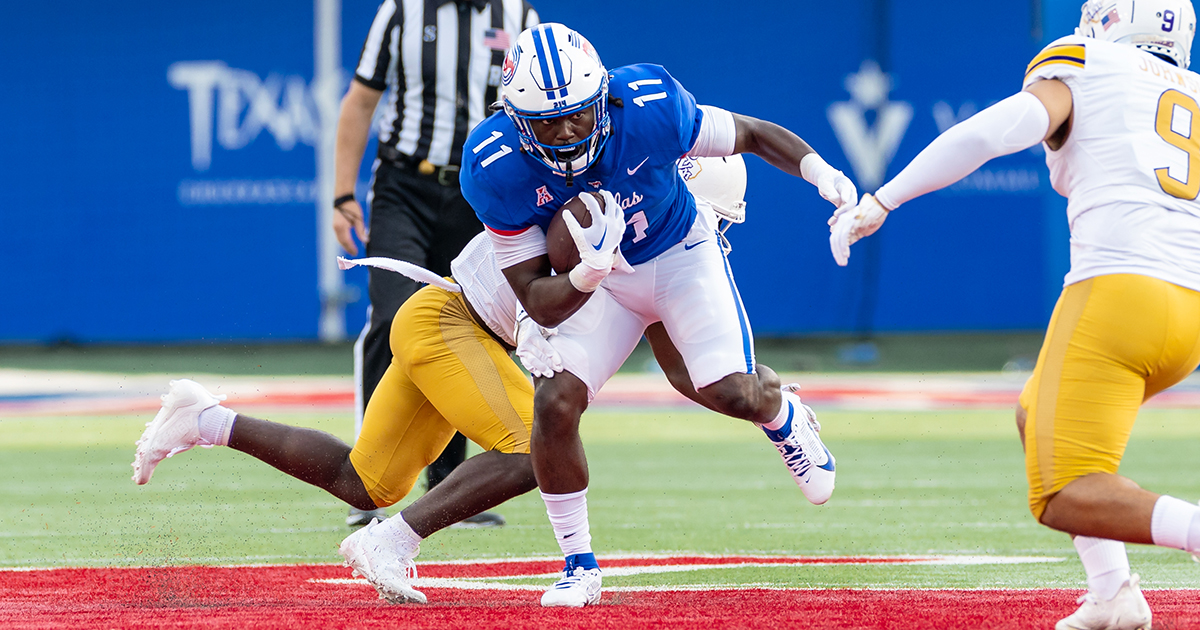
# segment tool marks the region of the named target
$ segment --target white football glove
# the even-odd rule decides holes
[[[632,269],[621,255],[619,248],[626,228],[624,211],[608,190],[600,190],[604,203],[603,214],[599,203],[590,193],[581,193],[579,197],[588,209],[591,217],[591,225],[584,229],[569,211],[563,210],[563,218],[580,254],[580,263],[571,270],[569,278],[573,286],[581,292],[588,293],[595,291],[603,280],[615,268],[632,273]]]
[[[515,354],[526,369],[535,377],[548,378],[552,377],[555,372],[561,372],[563,368],[560,353],[549,343],[548,338],[557,334],[557,328],[544,328],[531,318],[522,308],[518,313],[516,333],[517,348]]]
[[[866,194],[858,205],[848,211],[838,210],[830,220],[832,226],[830,240],[831,251],[838,265],[846,267],[850,254],[850,245],[865,237],[874,233],[882,226],[890,211],[883,207],[872,194]]]
[[[840,212],[854,206],[858,200],[858,194],[853,182],[840,171],[827,164],[816,152],[807,155],[800,161],[800,169],[802,177],[807,181],[816,186],[821,197],[835,205]]]

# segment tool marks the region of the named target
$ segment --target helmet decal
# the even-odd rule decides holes
[[[1107,13],[1100,17],[1100,21],[1102,28],[1106,31],[1121,21],[1118,11],[1114,8],[1107,12]]]
[[[570,82],[570,60],[566,61],[566,72],[564,72],[564,61],[560,55],[554,39],[553,30],[544,28],[545,37],[543,42],[542,32],[534,29],[533,36],[535,52],[540,70],[540,88],[545,91],[547,100],[554,100],[557,89],[559,98],[565,98],[569,95],[566,87]],[[535,73],[534,78],[538,79],[539,75]]]
[[[685,155],[678,162],[678,170],[682,178],[685,182],[689,182],[697,177],[703,169],[703,167],[698,160],[689,156]]]
[[[521,51],[520,46],[513,46],[506,55],[503,62],[502,71],[502,85],[509,85],[514,77]]]

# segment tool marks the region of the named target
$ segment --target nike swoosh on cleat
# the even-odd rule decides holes
[[[827,457],[827,461],[825,465],[817,466],[820,468],[827,471],[831,472],[835,472],[835,466],[834,459],[828,449],[823,447],[825,451]]]
[[[704,240],[696,243],[690,244],[685,244],[684,247],[685,250],[690,250],[697,246],[706,242],[707,242],[707,239]]]
[[[648,159],[648,155],[645,159],[635,167],[631,169],[627,167],[627,174],[631,176],[635,174],[641,167],[641,166],[645,164]]]

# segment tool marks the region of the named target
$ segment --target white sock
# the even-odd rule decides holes
[[[226,446],[227,447],[237,413],[221,405],[216,405],[202,411],[199,415],[199,433],[202,440],[208,444]]]
[[[784,426],[790,414],[794,415],[794,409],[798,408],[801,403],[799,397],[792,393],[788,392],[782,392],[781,401],[781,406],[773,420],[759,426],[771,430],[778,430]]]
[[[418,535],[404,519],[402,514],[398,514],[375,525],[368,534],[380,537],[395,547],[403,557],[414,558],[419,554],[420,542],[424,539]]]
[[[587,488],[577,492],[565,494],[553,494],[541,493],[554,532],[564,556],[586,553],[592,553],[591,540],[586,501]]]
[[[398,514],[381,522],[376,528],[380,533],[395,539],[400,542],[408,542],[414,545],[418,545],[424,539],[414,531],[411,527],[404,519],[402,514]]]
[[[1153,542],[1159,546],[1185,550],[1194,553],[1200,550],[1200,506],[1163,494],[1156,502],[1152,513],[1151,532]]]
[[[1112,599],[1120,588],[1130,577],[1130,569],[1125,544],[1118,541],[1081,536],[1076,536],[1073,541],[1086,572],[1089,591],[1098,598],[1105,601]]]

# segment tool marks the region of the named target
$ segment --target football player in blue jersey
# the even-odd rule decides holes
[[[808,500],[818,505],[828,500],[834,487],[834,459],[817,436],[814,414],[792,391],[781,391],[777,374],[755,362],[751,329],[718,238],[717,222],[710,204],[689,194],[675,167],[679,158],[754,153],[786,173],[805,178],[834,206],[854,206],[858,195],[851,181],[820,158],[806,142],[776,124],[702,105],[662,67],[645,63],[606,70],[594,48],[582,35],[560,24],[544,24],[524,31],[506,54],[500,81],[504,115],[495,114],[475,128],[466,142],[460,181],[463,193],[485,225],[501,268],[528,313],[542,326],[559,328],[551,342],[562,357],[564,371],[537,382],[531,454],[539,486],[557,539],[566,558],[563,578],[542,596],[542,606],[585,606],[600,601],[601,575],[591,548],[586,501],[588,470],[577,424],[594,395],[630,354],[648,326],[660,321],[684,360],[696,391],[714,410],[759,424],[775,445]],[[581,262],[564,275],[552,275],[544,232],[564,202],[582,192],[598,192],[603,202],[581,194],[591,213],[591,225],[585,229],[567,212],[563,217],[580,252]],[[588,300],[600,288],[616,300]]]

